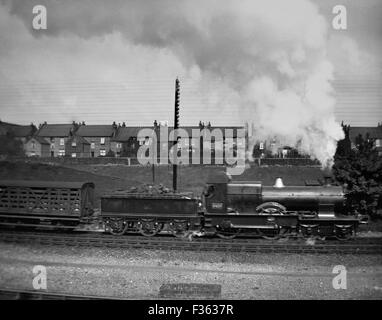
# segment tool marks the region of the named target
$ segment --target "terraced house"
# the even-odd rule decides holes
[[[50,144],[47,140],[47,139],[41,137],[35,136],[36,137],[32,137],[29,139],[24,143],[24,147],[25,155],[29,157],[35,157],[33,156],[42,157],[49,157],[50,155]]]
[[[49,142],[50,146],[49,151],[50,149],[50,157],[62,157],[66,155],[66,150],[67,142],[77,129],[77,125],[73,123],[74,124],[49,124],[45,123],[41,125],[37,133],[36,132],[36,137],[43,138]]]
[[[117,150],[116,146],[117,142],[112,139],[116,136],[118,126],[114,123],[111,125],[88,125],[82,124],[76,132],[76,136],[83,137],[90,145],[89,157],[110,156],[114,156]]]
[[[84,138],[75,134],[74,135],[70,137],[66,143],[65,149],[67,155],[73,158],[89,158],[90,156],[90,143]]]

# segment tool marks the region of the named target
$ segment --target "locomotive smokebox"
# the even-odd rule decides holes
[[[284,188],[285,186],[283,183],[283,181],[281,177],[277,177],[275,181],[275,183],[273,187],[278,188]]]

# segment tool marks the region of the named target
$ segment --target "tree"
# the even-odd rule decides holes
[[[346,144],[339,144],[335,157],[335,162],[333,168],[333,173],[337,181],[341,183],[345,188],[346,192],[346,203],[348,208],[353,212],[357,212],[363,214],[369,214],[373,219],[376,215],[378,200],[382,193],[382,159],[378,154],[375,148],[374,140],[367,134],[365,138],[360,135],[355,139],[356,149],[341,148]]]
[[[5,156],[25,156],[24,152],[23,145],[21,141],[16,139],[13,133],[9,131],[5,135],[1,135],[0,138],[0,155]]]

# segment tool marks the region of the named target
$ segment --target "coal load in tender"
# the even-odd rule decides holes
[[[130,189],[124,190],[117,190],[118,193],[136,193],[152,195],[167,194],[174,194],[172,190],[168,188],[161,184],[157,185],[153,185],[145,184],[135,187],[136,186],[128,188]]]

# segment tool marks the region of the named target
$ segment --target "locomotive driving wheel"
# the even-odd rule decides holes
[[[236,236],[240,234],[241,230],[240,229],[232,228],[225,228],[227,229],[218,228],[217,226],[216,231],[217,231],[216,234],[217,236],[223,239],[232,239],[236,237]]]
[[[231,222],[226,220],[223,220],[220,225],[218,225],[215,227],[216,231],[216,235],[221,238],[226,239],[232,239],[236,237],[241,231],[242,230],[238,228],[234,228],[231,226]]]
[[[149,237],[151,237],[159,233],[163,228],[163,223],[159,223],[157,222],[153,219],[142,219],[138,224],[138,228],[140,233],[144,236]]]
[[[108,222],[109,222],[108,224],[110,228],[110,233],[114,235],[123,235],[125,232],[127,228],[127,224],[124,222],[123,218],[110,218]]]
[[[272,226],[274,226],[273,228],[265,229],[257,229],[257,231],[262,238],[269,240],[274,240],[285,234],[288,230],[277,225],[277,219],[273,216],[284,215],[287,209],[282,205],[276,202],[266,202],[256,207],[256,212],[261,215],[268,215],[267,219],[267,223]]]
[[[286,211],[286,207],[276,202],[266,202],[256,207],[256,212],[259,214],[266,214],[283,215]]]
[[[185,237],[188,233],[189,227],[189,223],[185,220],[175,220],[170,223],[170,229],[172,234],[176,237],[180,238]]]

